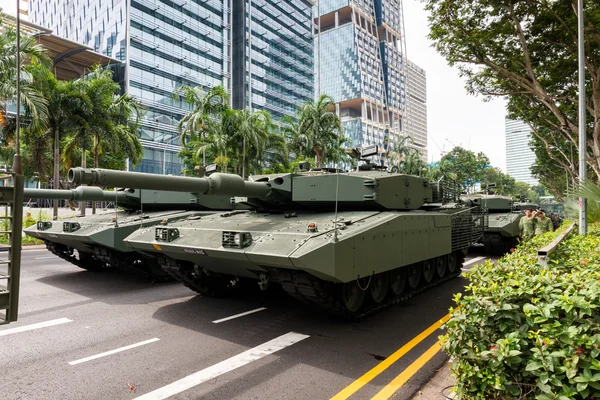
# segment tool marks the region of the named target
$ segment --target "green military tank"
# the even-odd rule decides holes
[[[489,221],[484,231],[481,242],[489,254],[498,255],[502,255],[517,245],[520,233],[519,228],[519,223],[524,214],[520,209],[524,210],[535,205],[528,203],[519,204],[515,209],[515,203],[511,197],[496,195],[481,195],[462,196],[462,200],[481,207],[483,209],[487,210],[487,217]]]
[[[483,232],[482,214],[478,206],[465,206],[458,202],[452,209],[443,205],[457,201],[458,193],[424,178],[388,172],[373,165],[365,165],[355,171],[340,173],[317,171],[252,176],[247,182],[237,175],[217,173],[207,178],[177,177],[171,180],[144,174],[96,169],[73,169],[68,174],[72,183],[95,185],[116,185],[132,180],[138,188],[155,189],[168,185],[170,190],[192,191],[204,195],[234,195],[236,204],[248,205],[251,210],[235,210],[138,229],[125,239],[126,243],[139,252],[156,257],[166,270],[193,290],[205,295],[222,295],[234,290],[241,279],[256,280],[264,290],[271,283],[279,284],[289,294],[305,302],[313,303],[335,314],[352,318],[366,315],[385,306],[408,298],[459,275],[467,249]]]
[[[80,187],[70,190],[24,189],[25,198],[53,199],[81,201],[104,201],[113,203],[115,211],[80,217],[74,217],[59,221],[40,221],[23,231],[28,235],[44,241],[49,251],[79,267],[88,270],[99,270],[114,267],[137,274],[154,281],[173,279],[157,264],[156,259],[144,256],[134,251],[122,241],[137,229],[182,219],[199,218],[212,212],[207,210],[226,210],[232,207],[230,198],[225,196],[199,197],[191,193],[129,189],[120,189],[113,191],[104,191],[96,187]]]

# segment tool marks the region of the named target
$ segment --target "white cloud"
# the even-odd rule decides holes
[[[504,131],[505,101],[501,98],[485,103],[482,97],[469,95],[464,87],[464,80],[459,77],[457,69],[448,66],[446,60],[431,47],[432,43],[427,37],[429,31],[427,18],[428,14],[423,8],[423,2],[416,0],[404,0],[404,15],[408,58],[426,71],[427,75],[428,139],[429,160],[438,160],[440,156],[440,147],[447,151],[454,147],[447,140],[476,152],[482,151],[490,158],[492,165],[505,170],[505,142]]]

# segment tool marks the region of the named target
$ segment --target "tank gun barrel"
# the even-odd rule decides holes
[[[92,168],[71,168],[68,173],[69,183],[99,186],[122,187],[151,190],[161,190],[196,193],[206,195],[223,195],[258,198],[265,198],[270,190],[270,185],[265,182],[254,182],[244,181],[240,176],[232,174],[215,173],[205,178],[159,175],[143,173]]]
[[[97,187],[79,187],[72,190],[44,189],[24,189],[24,198],[47,199],[83,201],[101,201],[125,203],[130,201],[124,192],[114,192],[104,191]]]

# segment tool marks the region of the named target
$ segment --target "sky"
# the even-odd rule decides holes
[[[428,160],[439,160],[441,149],[448,152],[455,144],[476,152],[482,151],[488,156],[493,166],[505,170],[505,144],[504,131],[505,101],[499,98],[485,103],[483,97],[470,95],[466,92],[464,80],[460,78],[457,69],[449,67],[445,59],[436,52],[427,36],[429,31],[427,18],[428,14],[423,8],[423,3],[419,0],[403,0],[407,54],[408,58],[426,71],[427,83],[428,133]]]
[[[464,88],[464,81],[459,77],[457,69],[449,67],[446,61],[431,47],[432,43],[427,39],[428,29],[427,15],[420,0],[404,0],[404,16],[408,58],[426,71],[427,81],[428,135],[428,160],[439,161],[441,151],[449,151],[455,144],[476,152],[482,151],[488,156],[493,166],[505,170],[504,100],[498,99],[485,103],[482,97],[469,95]],[[4,12],[15,14],[16,0],[0,0],[0,5]]]

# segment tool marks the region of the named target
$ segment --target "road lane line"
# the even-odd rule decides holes
[[[387,400],[395,393],[412,377],[430,360],[438,353],[441,348],[441,341],[438,341],[432,346],[416,360],[372,398],[371,400]]]
[[[227,321],[240,317],[262,311],[267,309],[265,307],[261,307],[256,309],[241,313],[228,317],[212,321],[215,324],[221,323]]]
[[[388,368],[411,350],[417,345],[437,330],[450,319],[450,314],[447,314],[439,320],[418,335],[394,353],[381,362],[330,399],[331,400],[342,400],[348,398],[381,373]]]
[[[56,256],[45,256],[43,257],[36,257],[35,260],[48,259],[53,259],[51,258],[58,259],[58,257]]]
[[[480,256],[469,260],[469,261],[463,263],[463,268],[467,266],[475,263],[482,260],[486,259],[488,257]]]
[[[309,337],[310,336],[292,332],[286,334],[237,355],[212,366],[199,371],[188,376],[163,387],[136,398],[136,400],[151,400],[164,399],[182,392],[209,380],[231,371],[283,349]]]
[[[155,342],[161,340],[158,338],[154,338],[145,341],[122,347],[102,353],[87,357],[73,361],[69,362],[70,365],[75,365],[96,359],[110,355],[127,350]]]
[[[44,322],[28,325],[23,326],[0,331],[0,336],[3,336],[11,334],[23,332],[37,329],[47,327],[53,326],[70,322],[72,322],[72,320],[65,318],[59,318],[61,319],[52,320]]]

